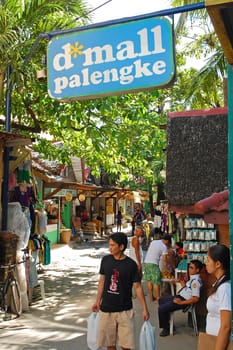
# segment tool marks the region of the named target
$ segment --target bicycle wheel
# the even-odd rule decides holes
[[[12,280],[10,285],[11,301],[11,312],[17,315],[18,316],[20,316],[22,312],[22,303],[19,286],[17,281],[16,280]]]

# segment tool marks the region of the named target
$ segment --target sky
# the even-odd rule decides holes
[[[94,23],[116,19],[125,17],[129,17],[158,11],[163,10],[169,8],[170,0],[115,0],[111,0],[111,1],[92,13],[93,24]],[[109,0],[85,0],[93,9],[107,2]]]
[[[92,22],[95,23],[102,22],[115,19],[119,19],[125,17],[129,17],[154,12],[171,8],[171,0],[112,0],[106,4],[108,0],[86,0],[90,7],[94,9],[103,4],[106,3],[105,5],[101,7],[95,11],[91,13],[92,18]],[[187,67],[193,66],[200,69],[203,64],[202,60],[198,60],[190,57],[187,61]]]

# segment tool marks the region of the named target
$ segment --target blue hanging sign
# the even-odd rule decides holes
[[[64,100],[69,99],[88,99],[131,92],[160,88],[171,84],[175,74],[173,38],[173,27],[170,18],[160,17],[137,20],[131,22],[114,24],[97,28],[90,28],[56,36],[49,42],[47,56],[48,90],[49,94],[52,98]]]

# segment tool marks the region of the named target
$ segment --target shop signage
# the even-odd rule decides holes
[[[88,28],[81,30],[56,36],[51,39],[48,46],[47,56],[48,90],[50,97],[57,99],[87,99],[149,89],[161,88],[163,86],[168,86],[172,82],[175,73],[173,39],[173,27],[169,18],[163,17],[157,17],[131,21],[124,23],[116,23],[109,25],[96,28]]]
[[[69,189],[63,189],[59,191],[52,197],[65,197],[70,195],[73,199],[73,197],[77,197],[77,190]],[[55,190],[56,189],[52,189],[51,191]]]

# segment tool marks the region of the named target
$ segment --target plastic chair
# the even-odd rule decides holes
[[[186,307],[186,308],[182,310],[184,314],[185,313],[188,311],[191,312],[192,322],[193,327],[195,336],[198,336],[199,332],[198,333],[198,328],[196,316],[196,304],[191,304]],[[170,315],[170,335],[173,335],[174,333],[174,310]]]
[[[170,315],[170,335],[173,335],[174,327],[174,312],[171,312]]]
[[[195,337],[196,336],[198,336],[199,332],[198,333],[198,328],[196,316],[196,304],[194,304],[191,306],[190,313],[191,311],[192,322],[194,330]]]

